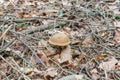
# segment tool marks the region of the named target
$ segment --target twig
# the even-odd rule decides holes
[[[10,30],[11,33],[13,34],[13,33],[24,36],[35,40],[40,40],[38,38],[30,36],[20,32],[15,32],[17,31]]]
[[[27,79],[28,80],[32,80],[27,76],[23,73],[23,72],[18,69],[17,69],[11,64],[6,60],[5,59],[5,58],[0,55],[0,58],[8,64],[15,70],[21,74],[23,76],[25,76],[23,77]]]
[[[30,29],[22,31],[21,33],[27,34],[32,32],[45,30],[46,29],[50,27],[50,26],[54,26],[54,24],[49,24],[51,25],[43,25]],[[57,23],[55,26],[55,27],[60,26],[66,23],[63,23],[65,22],[61,23]]]
[[[2,75],[6,77],[1,80],[7,80],[5,79],[9,80],[8,76],[6,76],[6,74],[2,71],[0,71],[1,74],[0,75]]]
[[[11,46],[11,45],[15,40],[16,39],[12,39],[11,41],[2,48],[1,47],[0,52],[4,51],[7,47]]]
[[[13,33],[16,37],[16,38],[22,42],[25,46],[31,50],[33,56],[34,54],[36,58],[37,56],[38,59],[45,68],[47,67],[44,63],[36,54],[34,50],[30,47],[29,46],[28,44],[27,44],[16,35],[18,34]]]
[[[58,63],[49,58],[49,60],[53,62],[55,64],[63,71],[70,74],[75,74],[73,72],[63,69]]]
[[[0,41],[10,29],[12,26],[11,24],[4,32],[0,38]]]

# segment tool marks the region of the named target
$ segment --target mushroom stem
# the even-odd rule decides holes
[[[57,54],[61,54],[62,48],[63,47],[57,46]]]

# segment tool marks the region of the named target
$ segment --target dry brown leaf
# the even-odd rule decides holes
[[[85,78],[86,75],[85,74],[81,74],[77,75],[73,74],[74,75],[69,75],[61,78],[57,80],[86,80],[86,76]]]
[[[61,58],[57,60],[61,63],[67,62],[67,60],[70,64],[72,60],[71,48],[72,47],[68,46],[61,52],[60,57]]]
[[[0,30],[0,38],[2,36],[2,32]]]
[[[39,73],[43,73],[42,72],[35,68],[22,67],[19,69],[26,74],[29,75],[33,72]]]
[[[44,25],[48,25],[54,21],[50,20],[42,20],[42,22]]]
[[[95,68],[90,71],[91,74],[96,73],[98,73],[97,69]]]
[[[71,2],[70,4],[69,0],[62,0],[63,7],[64,6],[71,6]]]
[[[63,29],[65,32],[70,33],[71,29],[71,28],[64,26]]]
[[[116,69],[120,69],[120,62],[119,60],[116,66],[115,65]]]
[[[50,66],[49,60],[43,51],[39,51],[38,49],[37,54],[39,58],[41,58],[42,61],[46,63],[47,66]]]
[[[104,39],[108,37],[110,33],[109,32],[105,32],[100,35],[104,38]]]
[[[48,42],[42,39],[41,39],[38,44],[38,47],[43,48],[43,47],[48,48],[44,50],[44,52],[46,55],[47,56],[51,56],[49,55],[55,54],[55,52],[54,48],[53,48],[49,46],[48,47]]]
[[[115,27],[120,27],[120,21],[115,21],[113,22]]]
[[[118,29],[116,30],[115,31],[115,35],[113,39],[115,42],[116,43],[120,43],[120,30]]]
[[[90,35],[86,36],[86,37],[82,43],[84,46],[90,47],[92,42],[92,37],[93,36]]]
[[[80,40],[74,40],[70,43],[74,45],[80,43]]]
[[[47,47],[48,46],[48,42],[42,39],[41,39],[38,44],[38,47]]]
[[[4,10],[1,6],[0,8],[0,15],[3,15],[4,14]]]
[[[120,14],[120,13],[119,9],[117,5],[119,2],[118,0],[112,0],[115,2],[109,3],[109,6],[108,6],[110,10],[111,11],[115,14]],[[108,1],[109,1],[110,0],[108,0]]]
[[[27,18],[26,19],[31,17],[32,16],[28,14],[24,14],[23,17],[23,18]]]
[[[15,7],[15,6],[12,2],[8,2],[5,7],[5,8],[9,10],[13,10]]]
[[[100,79],[100,75],[96,74],[92,74],[91,78],[92,76],[92,80],[99,80]]]
[[[44,10],[39,12],[42,12],[39,14],[44,15],[54,14],[58,13],[58,10]]]
[[[44,50],[44,52],[46,55],[47,56],[51,56],[55,54],[55,49],[51,47],[47,47],[47,50]]]
[[[99,64],[99,68],[104,69],[102,70],[110,71],[115,69],[115,64],[118,63],[118,60],[113,57],[112,58],[105,62],[103,62]]]
[[[22,11],[16,11],[14,14],[15,16],[19,18],[23,18],[24,14],[24,12]]]
[[[61,55],[58,54],[54,55],[52,59],[57,62],[58,62],[58,60],[60,56]]]
[[[99,60],[103,59],[108,56],[106,55],[108,54],[101,53],[99,54],[95,57]]]
[[[24,5],[26,1],[24,0],[17,0],[16,3],[17,4],[22,5],[23,3]]]
[[[47,76],[51,77],[55,77],[58,73],[57,74],[57,69],[53,67],[48,68],[43,74],[44,74],[44,77],[48,77]]]

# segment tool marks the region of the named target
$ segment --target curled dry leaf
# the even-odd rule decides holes
[[[51,77],[55,77],[58,73],[57,74],[57,69],[53,67],[48,68],[43,74],[44,74],[44,77],[48,77],[47,76]]]
[[[116,30],[115,31],[115,35],[113,39],[115,42],[116,43],[120,43],[120,30],[118,29]]]
[[[61,63],[67,62],[71,63],[72,61],[72,59],[71,48],[72,47],[68,46],[61,52],[60,57],[61,58],[57,60]]]
[[[108,62],[103,62],[99,64],[99,68],[104,69],[102,70],[110,71],[115,69],[115,64],[119,63],[118,62],[118,60],[113,57],[112,58],[107,61]]]

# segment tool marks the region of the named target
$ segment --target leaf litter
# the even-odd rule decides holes
[[[106,0],[103,1],[99,0],[69,0],[40,0],[0,0],[0,7],[0,80],[6,79],[15,80],[31,80],[29,79],[38,80],[88,80],[86,79],[93,80],[100,80],[104,79],[109,80],[115,80],[119,79],[120,75],[119,68],[120,70],[120,35],[119,24],[120,17],[119,12],[120,14],[119,7],[119,0],[114,0],[110,1]],[[57,33],[64,33],[69,37],[71,42],[69,45],[61,47],[60,51],[57,46],[49,44],[48,41],[52,35]],[[58,53],[59,50],[59,55]]]

